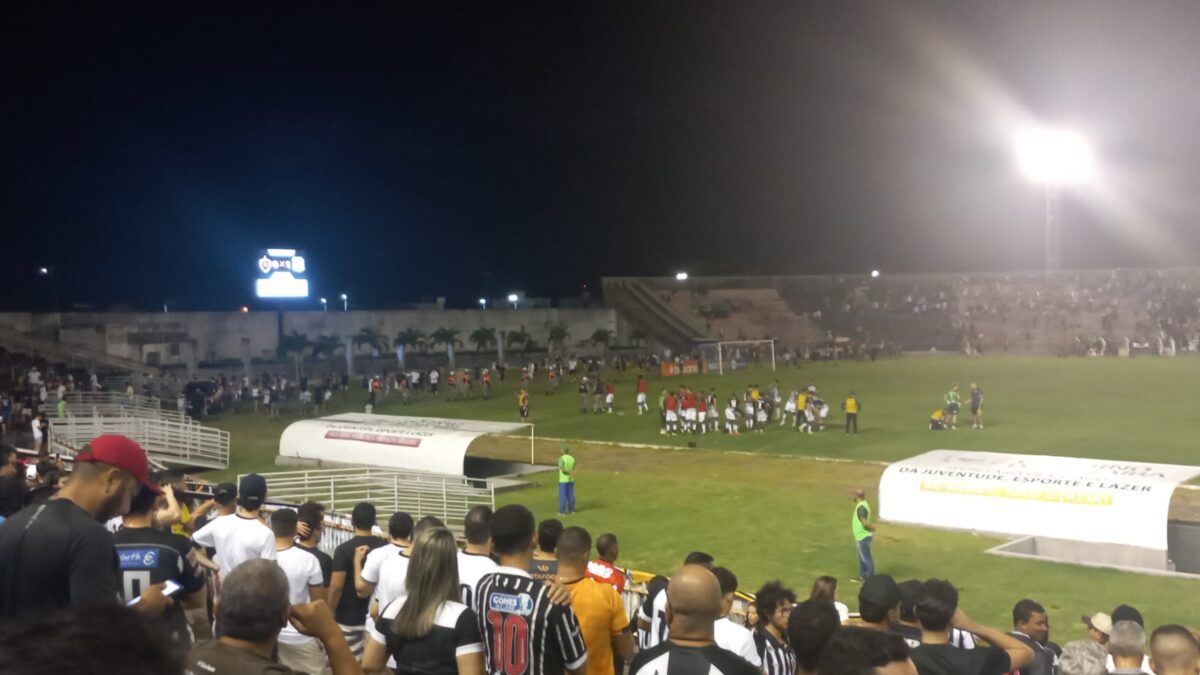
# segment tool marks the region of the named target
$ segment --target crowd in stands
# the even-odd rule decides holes
[[[1083,617],[1089,637],[1060,646],[1051,640],[1046,607],[1026,597],[1013,605],[1011,631],[980,625],[962,609],[955,585],[943,579],[896,581],[884,573],[867,577],[858,588],[859,615],[853,617],[839,600],[836,578],[820,576],[805,599],[776,580],[759,587],[742,618],[737,574],[707,552],[690,552],[670,578],[652,578],[632,624],[621,594],[633,583],[618,566],[618,537],[536,518],[524,506],[475,507],[463,525],[464,547],[437,517],[392,513],[382,530],[371,502],[355,505],[350,518],[353,534],[328,555],[320,549],[326,522],[324,508],[315,502],[267,510],[268,484],[258,475],[215,487],[211,501],[191,508],[173,496],[180,477],[153,475],[141,447],[123,436],[95,438],[77,458],[68,481],[0,523],[0,672],[37,675],[66,672],[188,674],[389,673],[672,674],[856,675],[894,673],[929,675],[1200,674],[1200,645],[1193,630],[1169,623],[1148,631],[1141,612],[1129,605]],[[6,445],[0,458],[0,483],[14,481],[15,456]]]

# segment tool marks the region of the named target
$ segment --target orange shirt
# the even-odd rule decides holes
[[[567,585],[572,597],[571,604],[578,621],[587,650],[586,672],[590,675],[611,675],[614,671],[614,658],[611,639],[625,630],[629,623],[621,597],[612,586],[586,577],[578,581]]]

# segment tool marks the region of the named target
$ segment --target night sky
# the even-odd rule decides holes
[[[1009,142],[1017,129],[1032,123],[1067,124],[1091,138],[1101,167],[1098,181],[1065,195],[1065,264],[1070,267],[1200,265],[1200,2],[847,1],[805,2],[679,2],[429,3],[6,3],[0,47],[5,95],[0,166],[4,262],[0,267],[0,310],[49,308],[49,282],[36,268],[49,265],[62,307],[231,309],[250,300],[256,252],[271,245],[305,249],[318,296],[350,292],[354,307],[387,307],[443,294],[454,307],[521,289],[533,296],[568,296],[608,275],[779,274],[1037,269],[1042,265],[1041,193],[1016,171]]]

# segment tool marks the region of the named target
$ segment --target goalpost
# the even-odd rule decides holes
[[[723,375],[725,370],[739,370],[752,363],[763,361],[769,356],[771,371],[776,371],[775,339],[759,340],[720,341],[708,343],[701,345],[701,350],[709,364],[716,363],[718,373]]]

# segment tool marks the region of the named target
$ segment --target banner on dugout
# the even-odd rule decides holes
[[[935,450],[892,464],[886,469],[880,483],[880,516],[888,521],[918,525],[1099,543],[1110,543],[1162,550],[1167,550],[1167,521],[1171,498],[1177,486],[1200,474],[1200,467],[1122,461],[981,452]]]

